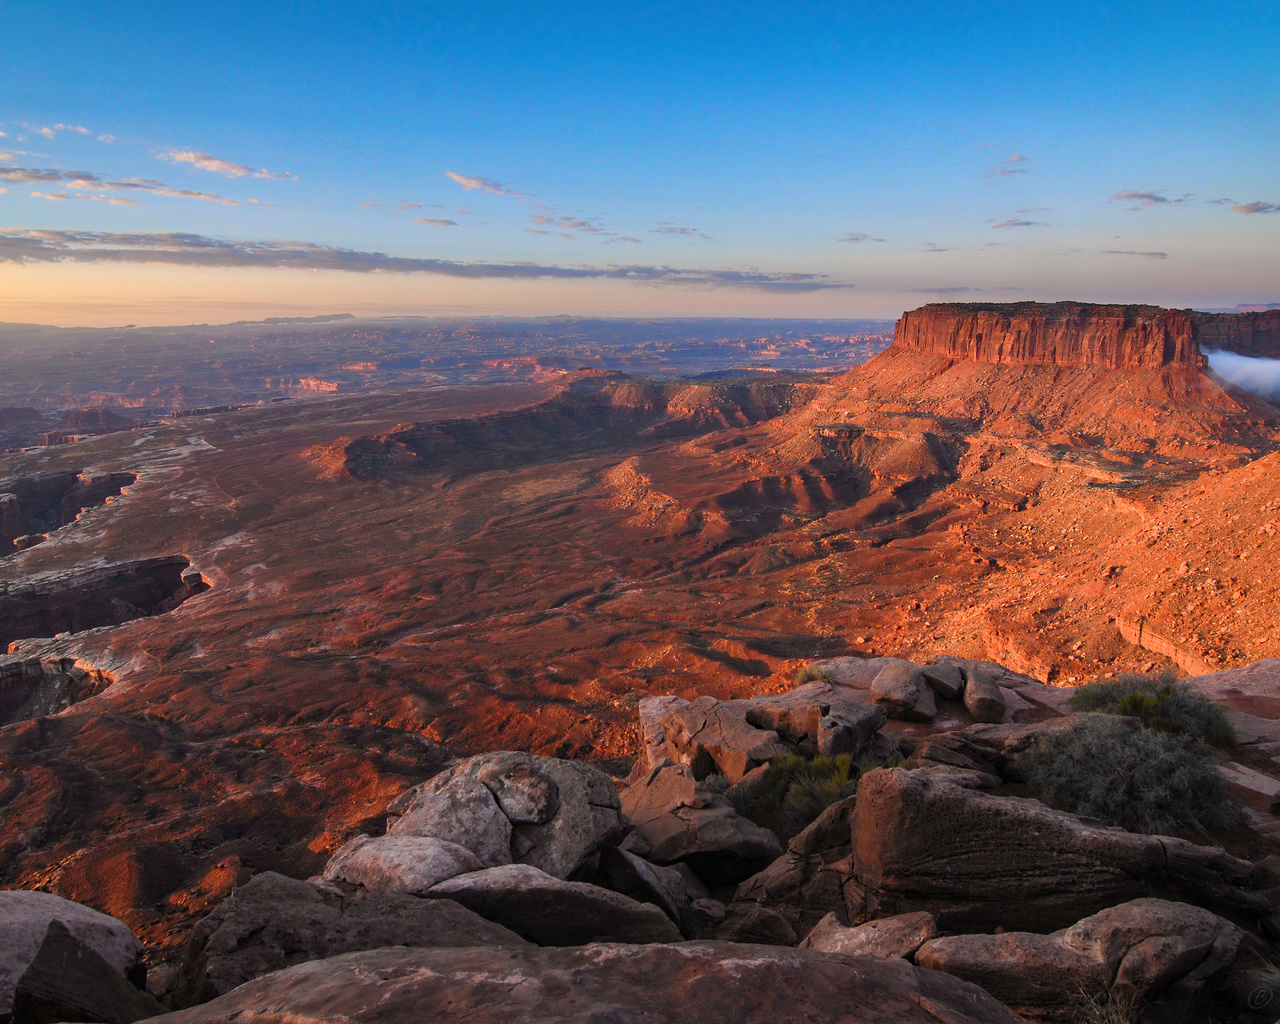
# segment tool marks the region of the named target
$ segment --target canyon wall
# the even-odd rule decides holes
[[[933,303],[905,313],[897,322],[893,348],[974,361],[1012,365],[1100,366],[1112,369],[1159,369],[1167,366],[1204,367],[1204,349],[1229,351],[1247,356],[1280,359],[1280,309],[1237,313],[1212,313],[1138,305],[1102,305],[1072,302],[1046,303]]]
[[[1196,323],[1190,312],[1135,305],[1098,305],[1071,302],[1049,303],[932,304],[907,312],[897,321],[893,350],[917,351],[959,359],[1011,365],[1101,366],[1112,369],[1160,369],[1167,366],[1204,367],[1205,360],[1196,341]]]
[[[1202,348],[1228,351],[1247,356],[1280,359],[1280,309],[1262,311],[1221,314],[1193,312],[1192,316],[1196,329],[1196,337]]]

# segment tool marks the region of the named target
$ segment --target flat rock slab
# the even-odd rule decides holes
[[[363,834],[348,842],[331,857],[322,875],[326,882],[346,881],[372,892],[399,891],[419,896],[438,883],[462,873],[480,870],[485,866],[469,849],[432,837],[394,835],[372,838]]]
[[[442,883],[426,895],[450,899],[542,946],[575,946],[594,941],[620,941],[640,943],[679,942],[682,937],[674,924],[658,907],[591,884],[560,880],[528,865],[509,865],[458,876]]]
[[[15,985],[42,946],[51,921],[60,921],[72,936],[103,959],[122,979],[136,967],[143,948],[141,943],[123,922],[77,903],[43,892],[10,890],[0,892],[0,1016],[11,1012]]]
[[[1272,813],[1280,802],[1280,780],[1234,762],[1219,766],[1219,770],[1225,779],[1230,793],[1242,803],[1258,811]]]
[[[589,1024],[608,1021],[653,1024],[1023,1024],[1021,1019],[981,989],[959,979],[902,962],[725,942],[697,942],[648,946],[601,944],[572,949],[438,950],[384,949],[302,965],[258,980],[205,1005],[154,1019],[159,1024],[222,1024],[230,1021],[305,1020],[312,1024],[413,1024],[433,1020],[473,1024]]]
[[[874,956],[884,958],[909,958],[926,942],[938,936],[937,920],[926,911],[883,918],[853,927],[843,926],[834,913],[828,915],[804,938],[800,948],[812,948],[820,951]]]
[[[429,900],[399,892],[347,894],[336,887],[294,879],[265,871],[237,889],[193,930],[174,992],[175,1005],[185,1006],[216,997],[252,979],[296,964],[349,952],[389,946],[426,947],[458,944],[472,946],[526,944],[520,936],[449,900]]]

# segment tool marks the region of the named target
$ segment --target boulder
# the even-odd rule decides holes
[[[1149,1017],[1166,1021],[1188,1019],[1203,1005],[1208,989],[1231,969],[1245,934],[1240,928],[1202,908],[1146,897],[1110,908],[1050,935],[1013,932],[999,935],[965,935],[929,940],[917,951],[917,963],[973,981],[1018,1011],[1052,1019],[1075,1019],[1087,997],[1111,997],[1145,1006]]]
[[[609,776],[584,763],[515,752],[498,752],[473,756],[400,796],[388,809],[401,816],[388,826],[388,835],[429,836],[471,849],[485,868],[512,863],[530,864],[560,879],[594,869],[594,860],[605,846],[615,845],[629,831],[621,812],[617,790]]]
[[[438,1020],[500,1024],[564,1024],[589,1021],[664,1024],[940,1024],[1020,1024],[1020,1018],[973,984],[898,960],[882,960],[791,949],[720,942],[695,942],[676,945],[597,945],[568,949],[525,947],[514,949],[380,949],[298,966],[252,982],[208,1004],[157,1019],[157,1024],[223,1024],[230,1020],[285,1020],[324,1024],[410,1024]]]
[[[943,930],[973,932],[996,928],[1048,931],[1124,901],[1147,896],[1173,896],[1228,915],[1257,919],[1270,913],[1271,898],[1254,888],[1253,865],[1222,852],[1170,837],[1137,834],[1049,808],[1035,800],[982,791],[998,781],[982,774],[950,768],[926,768],[914,770],[880,769],[861,778],[852,823],[854,877],[867,894],[864,912],[850,908],[850,921],[920,910],[933,912]]]
[[[741,883],[735,893],[734,906],[748,902],[785,910],[802,930],[812,929],[825,915],[835,913],[844,918],[851,913],[862,914],[865,903],[865,893],[854,877],[852,859],[852,820],[857,798],[851,797],[829,806],[805,829],[790,840],[785,853],[759,872]]]
[[[1100,713],[1082,713],[1066,715],[1033,723],[976,724],[952,734],[978,745],[1009,755],[1023,753],[1032,747],[1041,736],[1051,733],[1068,730],[1084,719],[1102,717]],[[1133,729],[1141,728],[1141,721],[1134,717],[1110,715],[1104,715],[1107,721],[1118,721]]]
[[[597,883],[640,902],[653,904],[663,911],[686,938],[694,938],[696,929],[690,898],[683,875],[675,869],[651,863],[625,850],[613,848],[604,852],[596,879]],[[709,895],[703,887],[701,895]]]
[[[637,761],[635,772],[639,774],[651,770],[664,760],[674,758],[662,725],[665,715],[688,705],[689,701],[675,696],[667,695],[646,698],[639,701],[638,712],[639,732],[641,744],[641,756]]]
[[[132,984],[90,946],[72,934],[65,924],[56,919],[51,921],[37,953],[15,984],[11,1017],[15,1024],[38,1024],[61,1021],[93,1021],[108,1024],[126,1024],[165,1013],[165,1008],[150,994]]]
[[[265,871],[238,888],[193,929],[179,971],[173,997],[174,1006],[187,1006],[213,998],[254,978],[300,963],[348,952],[388,946],[524,945],[520,936],[448,900],[426,900],[400,892],[375,893],[362,891],[349,894],[334,886],[303,881]]]
[[[975,668],[968,668],[964,670],[965,686],[963,697],[966,709],[974,720],[979,723],[999,723],[1003,721],[1007,710],[1007,704],[1001,688],[995,680],[983,670]]]
[[[0,1018],[12,1011],[15,985],[40,950],[52,921],[60,922],[72,937],[103,960],[120,978],[129,978],[138,985],[145,983],[145,967],[139,964],[143,946],[124,923],[114,918],[77,903],[43,892],[11,890],[0,892]]]
[[[391,835],[375,838],[360,834],[340,848],[329,860],[323,872],[324,882],[342,881],[360,886],[372,892],[399,891],[419,895],[438,883],[458,874],[482,869],[485,865],[467,848],[435,838],[409,835]]]
[[[764,696],[741,702],[747,706],[745,718],[750,725],[775,732],[786,745],[804,756],[856,754],[863,750],[887,719],[882,708],[842,696],[829,682],[813,682],[777,696]]]
[[[889,717],[909,721],[929,721],[937,714],[937,708],[934,692],[926,682],[925,677],[919,667],[908,662],[894,662],[881,669],[872,682],[870,690],[872,701],[885,709]]]
[[[680,942],[681,934],[665,913],[655,906],[591,884],[561,880],[530,865],[514,864],[463,874],[439,884],[425,895],[452,900],[542,946],[572,946],[595,942]]]
[[[800,932],[791,916],[781,910],[755,903],[736,903],[727,909],[726,915],[715,929],[715,938],[729,942],[784,946],[796,946],[800,939]]]
[[[887,665],[901,661],[893,658],[876,658],[866,659],[854,655],[810,662],[801,672],[802,678],[825,680],[838,687],[868,691],[877,674]]]
[[[771,728],[760,728],[748,723],[747,714],[753,705],[751,701],[721,701],[705,696],[670,712],[663,719],[662,725],[676,760],[691,767],[696,778],[702,779],[711,774],[723,774],[733,782],[740,781],[747,772],[775,756],[794,753]]]
[[[801,941],[801,948],[811,948],[826,952],[908,959],[926,942],[936,937],[938,933],[937,922],[931,914],[923,911],[883,918],[852,927],[844,926],[835,913],[829,914]]]
[[[921,670],[926,682],[939,698],[956,700],[962,698],[965,683],[963,674],[958,666],[945,663],[936,663],[923,666]]]
[[[941,733],[916,742],[902,741],[904,747],[910,746],[908,765],[913,768],[936,766],[950,767],[983,773],[1001,779],[1007,769],[1008,757],[1001,752],[975,742],[960,733]]]
[[[635,838],[642,847],[633,850],[656,864],[668,865],[682,860],[706,883],[712,885],[735,883],[759,870],[783,853],[777,836],[737,813],[727,798],[713,793],[697,783],[689,766],[666,762],[622,792],[621,799],[623,811],[635,826]]]

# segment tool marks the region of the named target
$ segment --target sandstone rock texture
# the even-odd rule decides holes
[[[951,768],[927,768],[915,770],[881,769],[861,779],[852,828],[854,877],[866,890],[866,918],[925,909],[935,914],[943,930],[984,931],[997,927],[1043,932],[1068,925],[1086,915],[1137,897],[1176,894],[1179,899],[1235,916],[1256,919],[1270,913],[1270,898],[1253,888],[1253,865],[1211,847],[1203,847],[1175,838],[1132,833],[1050,809],[1037,801],[984,791],[983,775]]]
[[[622,816],[617,790],[612,780],[600,770],[582,763],[515,752],[478,754],[401,795],[387,810],[399,817],[388,825],[388,836],[430,836],[469,849],[486,868],[513,863],[528,864],[563,880],[583,868],[606,846],[615,844],[630,830]]]
[[[375,838],[361,835],[348,842],[334,854],[325,867],[323,878],[328,882],[344,881],[372,892],[399,891],[419,896],[438,883],[459,874],[482,869],[485,865],[467,848],[432,837],[394,835]]]
[[[78,938],[59,920],[50,921],[50,925],[36,955],[16,983],[13,996],[12,1017],[14,1024],[33,1024],[69,1020],[101,1022],[105,1024],[125,1024],[162,1014],[165,1008],[150,994],[129,982],[109,962]]]
[[[190,936],[173,995],[174,1005],[187,1006],[216,997],[252,979],[306,961],[317,960],[347,952],[393,946],[419,947],[445,945],[524,945],[525,939],[447,899],[427,900],[399,892],[347,894],[336,887],[292,879],[272,872],[263,872],[238,889],[197,925]]]
[[[1195,327],[1197,340],[1203,348],[1225,350],[1252,357],[1280,359],[1280,309],[1229,314],[1215,314],[1192,311],[1191,316]]]
[[[648,700],[642,708],[640,726],[646,754],[644,759],[652,766],[664,757],[689,765],[698,780],[712,774],[723,774],[734,783],[775,756],[799,753],[805,756],[850,754],[855,756],[868,748],[886,719],[886,709],[870,705],[845,688],[824,680],[807,683],[783,694],[723,701],[705,695],[691,702],[669,697],[661,698],[662,705]],[[654,724],[658,710],[665,711],[660,722],[663,740],[659,740]],[[917,695],[921,701],[933,699],[926,686],[924,695]]]
[[[937,922],[927,911],[891,916],[852,927],[843,926],[835,913],[829,914],[804,938],[800,948],[812,948],[820,951],[874,956],[884,958],[911,958],[922,945],[938,936]]]
[[[626,842],[634,851],[658,864],[685,863],[710,886],[737,882],[761,869],[782,853],[782,846],[775,834],[737,813],[728,799],[705,788],[694,777],[692,767],[665,762],[621,792],[621,804],[626,816],[635,826],[635,832]]]
[[[1197,1011],[1207,987],[1223,977],[1232,966],[1245,934],[1236,925],[1200,908],[1158,899],[1138,899],[1103,911],[1050,935],[1015,932],[934,938],[921,946],[915,955],[919,964],[974,982],[1019,1012],[1056,1020],[1075,1020],[1087,997],[1111,996],[1145,1006],[1150,1020],[1190,1020]]]
[[[972,983],[896,960],[885,960],[721,942],[698,942],[664,946],[592,945],[575,949],[467,949],[445,950],[384,949],[300,965],[253,982],[206,1005],[156,1018],[157,1024],[219,1024],[231,1020],[305,1020],[314,1024],[411,1024],[437,1019],[469,1024],[577,1024],[610,1021],[656,1024],[1018,1024],[1022,1019]]]
[[[538,944],[550,946],[573,946],[593,942],[663,943],[680,941],[682,935],[661,908],[591,884],[561,880],[529,865],[506,865],[457,876],[434,887],[426,896],[450,899]]]
[[[1195,339],[1195,324],[1189,312],[1150,306],[1106,306],[1064,302],[1060,303],[964,304],[931,304],[905,313],[896,324],[894,348],[981,362],[1011,365],[1099,366],[1111,369],[1160,369],[1169,365],[1197,369],[1206,364]]]
[[[74,939],[103,960],[116,973],[123,979],[137,970],[143,947],[128,927],[119,920],[81,905],[44,892],[26,891],[0,891],[0,1016],[12,1011],[15,986],[40,949],[51,922],[59,922]],[[134,974],[135,979],[146,977],[144,967],[141,974]]]

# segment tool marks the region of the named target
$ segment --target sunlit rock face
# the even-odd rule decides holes
[[[1194,322],[1188,312],[1136,305],[1114,306],[1064,302],[1060,303],[966,304],[931,304],[904,314],[896,326],[894,348],[990,363],[1012,365],[1097,366],[1112,369],[1157,369],[1168,366],[1201,368],[1205,361],[1196,343]]]
[[[1280,357],[1280,309],[1273,310],[1220,314],[1192,312],[1198,342],[1204,349],[1228,351],[1247,356],[1276,359]]]

